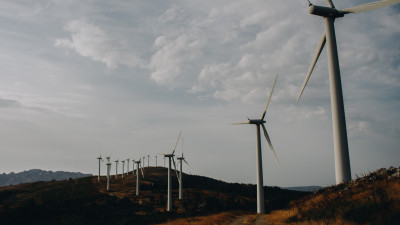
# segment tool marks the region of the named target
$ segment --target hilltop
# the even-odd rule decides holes
[[[39,181],[64,180],[92,176],[92,174],[85,174],[78,172],[74,172],[56,171],[56,172],[37,169],[30,169],[32,170],[25,171],[18,173],[10,172],[12,173],[6,174],[7,173],[0,174],[0,186],[14,185],[18,184],[34,182]]]
[[[135,196],[136,175],[131,175],[116,179],[114,174],[111,179],[111,191],[106,192],[106,177],[101,177],[100,183],[95,176],[59,181],[37,182],[4,187],[0,187],[0,220],[6,224],[152,224],[166,222],[173,219],[207,215],[216,213],[236,210],[241,213],[250,213],[256,211],[256,190],[255,185],[232,183],[228,183],[210,178],[199,176],[184,174],[184,199],[178,200],[178,183],[175,176],[173,176],[173,186],[174,212],[165,212],[167,198],[166,194],[167,184],[167,169],[163,167],[144,167],[145,178],[141,180],[141,192],[139,196]],[[266,210],[282,209],[288,205],[290,201],[300,198],[310,193],[280,189],[276,187],[265,187],[265,196]]]

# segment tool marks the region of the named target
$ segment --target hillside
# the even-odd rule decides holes
[[[56,171],[57,172],[48,171],[37,169],[32,169],[30,170],[17,173],[12,172],[8,174],[2,173],[4,174],[0,174],[0,187],[3,186],[11,185],[41,181],[62,180],[73,179],[83,177],[92,176],[92,174],[85,174],[78,172],[79,173],[74,172]]]
[[[351,182],[325,188],[317,191],[312,194],[291,203],[287,209],[273,211],[265,217],[274,224],[341,224],[345,225],[360,224],[400,224],[400,168],[391,168],[387,169],[380,169],[376,171],[357,178]]]
[[[256,190],[255,185],[228,183],[205,177],[184,174],[184,200],[177,199],[177,189],[178,183],[175,176],[173,176],[173,194],[175,211],[171,212],[165,212],[167,198],[166,194],[167,184],[167,169],[162,167],[149,167],[144,169],[145,177],[141,182],[141,196],[135,196],[136,176],[130,174],[123,179],[112,177],[111,186],[111,191],[106,192],[106,180],[104,176],[99,183],[96,176],[61,181],[39,182],[4,187],[0,187],[0,221],[5,224],[149,224],[160,223],[174,219],[212,214],[220,212],[236,210],[249,213],[254,212],[256,208]],[[309,193],[281,189],[276,187],[265,187],[266,210],[282,209],[292,200],[301,198]]]

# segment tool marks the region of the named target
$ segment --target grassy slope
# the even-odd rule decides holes
[[[348,183],[330,187],[323,189],[301,199],[291,203],[291,207],[287,209],[274,211],[267,216],[268,220],[276,224],[373,224],[400,224],[400,176],[394,175],[396,168],[386,170],[382,169]]]

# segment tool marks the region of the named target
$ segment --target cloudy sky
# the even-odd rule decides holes
[[[18,172],[29,169],[62,170],[96,173],[98,155],[112,154],[112,159],[125,159],[150,154],[153,166],[156,152],[171,152],[180,130],[183,134],[185,155],[193,169],[183,168],[192,173],[232,182],[256,183],[256,131],[254,125],[232,126],[232,122],[261,117],[276,74],[280,75],[267,113],[266,126],[282,166],[278,167],[265,140],[263,142],[264,184],[277,186],[330,185],[335,183],[331,115],[326,48],[323,52],[300,102],[295,103],[318,41],[324,29],[323,18],[308,14],[308,1],[236,0],[215,1],[169,0],[142,1],[70,0],[4,0],[0,9],[0,173]],[[348,131],[351,166],[353,177],[382,167],[399,166],[400,152],[400,5],[359,14],[351,14],[335,22],[338,44]],[[336,8],[345,8],[369,2],[369,0],[335,0]],[[323,0],[312,0],[314,4],[327,5]],[[179,143],[178,154],[183,149]],[[159,155],[158,164],[163,164]]]

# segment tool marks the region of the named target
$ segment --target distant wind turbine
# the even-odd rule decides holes
[[[158,154],[164,155],[165,158],[168,158],[168,189],[167,194],[168,198],[167,203],[167,211],[170,211],[172,208],[172,197],[171,178],[171,162],[173,163],[177,177],[178,177],[176,166],[174,159],[174,153],[181,135],[181,132],[180,132],[177,140],[173,150],[171,154],[161,153]]]
[[[157,168],[157,154],[155,157],[155,164]]]
[[[327,43],[327,49],[329,72],[332,118],[335,159],[335,165],[336,183],[339,184],[339,183],[351,181],[351,172],[348,145],[348,141],[342,89],[338,53],[334,25],[335,19],[350,13],[358,13],[372,10],[395,4],[400,3],[400,0],[386,0],[369,3],[340,10],[336,9],[332,1],[331,0],[327,0],[328,7],[314,5],[310,3],[309,8],[309,13],[315,15],[323,17],[325,22],[325,31],[322,35],[319,42],[315,53],[298,97],[297,100],[298,102],[306,86],[325,43]]]
[[[243,124],[252,124],[256,125],[257,135],[257,213],[259,213],[264,214],[265,212],[264,199],[263,178],[262,159],[261,144],[260,129],[260,125],[263,129],[265,137],[275,158],[278,165],[279,167],[279,162],[273,147],[269,136],[264,124],[266,121],[264,120],[268,106],[270,102],[275,86],[278,76],[278,74],[276,77],[272,88],[264,111],[262,115],[261,119],[248,119],[248,121],[242,122],[233,123],[234,125]]]
[[[98,174],[98,181],[100,181],[101,169],[101,162],[99,161],[103,161],[104,162],[101,156],[101,155],[97,158],[98,160],[99,169]]]
[[[180,164],[180,171],[178,179],[179,179],[179,199],[183,199],[182,182],[182,166],[184,161],[189,167],[191,167],[185,159],[184,157],[183,144],[183,136],[182,138],[182,153],[181,157],[178,157],[177,159],[178,161],[179,159],[178,164]]]
[[[149,154],[147,158],[148,160],[148,168],[150,165],[149,164],[150,156]]]
[[[139,169],[141,172],[144,179],[144,175],[143,168],[140,167],[141,161],[140,159],[139,161],[134,162],[137,164],[136,174],[137,178],[136,185],[136,195],[139,195],[140,191],[140,174]]]

